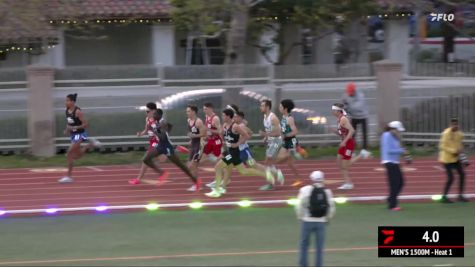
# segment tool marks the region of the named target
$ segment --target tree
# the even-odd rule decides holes
[[[269,56],[265,54],[274,46],[278,46],[279,52],[279,56],[276,62],[271,62],[275,64],[284,64],[286,59],[292,50],[304,44],[299,40],[295,40],[288,44],[285,34],[288,26],[294,25],[307,30],[310,36],[313,36],[314,41],[344,27],[352,22],[361,23],[363,16],[370,14],[376,10],[376,3],[372,0],[350,1],[352,0],[276,0],[272,1],[263,1],[251,11],[252,17],[250,34],[249,39],[250,44],[258,48],[270,62]],[[263,31],[270,31],[274,31],[274,43],[260,44],[258,40]]]

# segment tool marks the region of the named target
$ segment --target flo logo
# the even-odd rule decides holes
[[[395,232],[394,230],[383,230],[381,231],[382,233],[385,237],[384,242],[383,240],[384,244],[385,245],[386,245],[390,243],[394,240],[394,236]]]
[[[438,13],[432,13],[430,14],[431,18],[431,22],[438,21],[442,21],[449,22],[454,21],[455,17],[454,14]]]

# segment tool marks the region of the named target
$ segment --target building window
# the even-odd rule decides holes
[[[186,50],[186,65],[195,65],[218,64],[223,64],[225,57],[225,49],[222,40],[218,38],[214,39],[203,39],[195,38],[191,43],[187,45],[187,40],[182,40],[182,46],[184,46]]]

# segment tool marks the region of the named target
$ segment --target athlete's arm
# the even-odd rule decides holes
[[[212,122],[212,126],[213,126],[217,129],[210,129],[211,133],[220,135],[221,133],[221,126],[219,118],[220,117],[214,116]]]
[[[137,136],[141,136],[147,133],[148,129],[148,125],[147,118],[145,118],[145,123],[144,130],[140,132],[137,132]]]
[[[294,118],[289,116],[287,120],[289,125],[291,129],[291,132],[288,133],[283,136],[285,137],[294,137],[298,134],[298,130],[295,124]]]
[[[76,115],[82,123],[81,125],[77,126],[68,126],[69,129],[75,130],[82,129],[86,129],[88,125],[88,122],[85,117],[82,111],[78,109],[77,111],[76,109]]]
[[[236,124],[234,124],[232,130],[234,132],[239,134],[240,136],[238,143],[234,144],[233,144],[230,146],[235,148],[238,147],[246,142],[250,137],[246,130],[242,127]]]
[[[192,134],[195,139],[196,137],[205,138],[207,135],[207,129],[202,120],[198,118],[196,122],[196,126],[199,130],[199,134],[197,136],[196,134]]]
[[[273,116],[271,120],[272,128],[273,129],[272,132],[267,135],[267,137],[279,137],[281,134],[281,127],[278,118],[275,116]]]
[[[340,122],[341,126],[349,130],[347,137],[346,135],[345,139],[341,142],[340,146],[345,146],[348,140],[352,138],[354,134],[355,131],[348,119],[346,117],[342,117],[340,120]]]

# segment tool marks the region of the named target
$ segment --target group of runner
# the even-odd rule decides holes
[[[163,110],[157,107],[155,103],[146,103],[146,111],[145,126],[143,131],[137,133],[138,136],[149,135],[149,146],[143,158],[140,171],[137,177],[128,181],[132,185],[143,183],[157,185],[163,185],[167,180],[169,173],[161,168],[159,163],[168,160],[172,162],[190,178],[192,185],[186,190],[197,192],[202,189],[202,181],[199,177],[199,165],[206,161],[214,163],[215,181],[206,185],[212,189],[206,196],[215,198],[227,193],[227,188],[231,181],[231,170],[235,169],[243,176],[259,176],[264,178],[265,183],[259,190],[273,190],[277,182],[281,185],[286,181],[282,172],[275,164],[287,163],[296,179],[292,185],[297,186],[301,184],[300,174],[294,163],[295,159],[301,159],[306,153],[300,146],[297,138],[298,132],[292,112],[296,105],[290,98],[280,101],[279,110],[282,116],[280,120],[277,115],[272,112],[272,102],[268,100],[260,101],[260,110],[263,115],[263,129],[259,133],[266,145],[265,161],[261,164],[255,160],[247,142],[253,134],[252,130],[248,127],[244,112],[235,105],[228,105],[222,110],[221,119],[215,112],[212,103],[204,103],[203,110],[205,117],[205,122],[198,117],[199,108],[193,105],[188,105],[186,109],[189,142],[189,149],[182,146],[176,146],[177,151],[188,153],[188,164],[184,164],[175,153],[175,147],[171,142],[169,135],[172,125],[164,119]],[[99,141],[88,138],[85,130],[88,124],[80,108],[76,106],[77,94],[66,96],[66,110],[67,126],[65,132],[71,135],[71,146],[68,152],[68,174],[58,181],[64,183],[73,181],[72,177],[73,162],[81,157],[89,149],[100,145]],[[349,121],[343,108],[343,104],[337,103],[332,106],[333,115],[337,118],[338,127],[333,131],[341,137],[338,153],[338,160],[345,183],[338,189],[353,189],[348,170],[351,165],[360,158],[366,158],[371,155],[364,150],[357,157],[353,156],[355,148],[354,130]],[[144,179],[145,173],[149,168],[157,173],[159,179]],[[89,140],[89,146],[81,148],[81,143]]]

